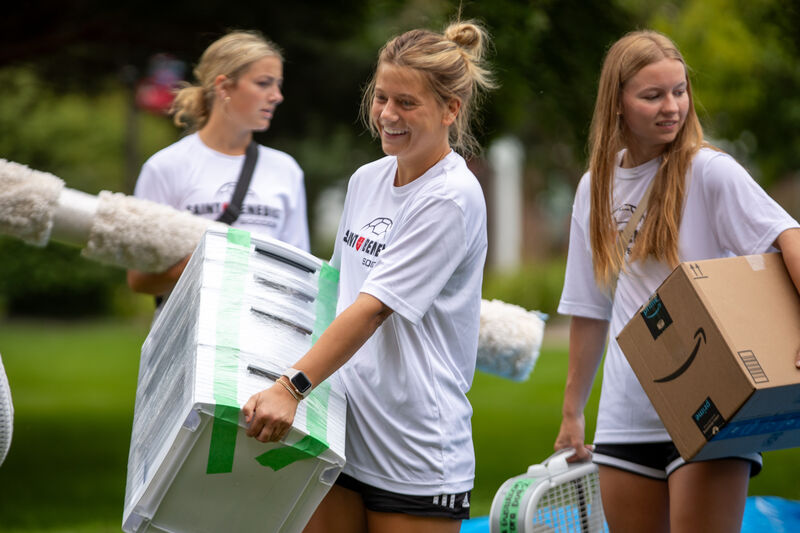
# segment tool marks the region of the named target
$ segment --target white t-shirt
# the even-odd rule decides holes
[[[646,301],[672,270],[668,265],[651,260],[635,262],[620,276],[613,305],[607,293],[600,290],[594,280],[589,232],[590,208],[590,178],[587,172],[579,183],[573,207],[565,282],[558,310],[562,314],[610,320],[610,338],[603,369],[603,379],[595,439],[596,443],[631,443],[669,441],[669,436],[618,345],[615,338],[642,304]],[[782,231],[799,226],[752,178],[743,167],[727,154],[704,148],[695,156],[687,176],[687,192],[679,235],[679,262],[694,261],[737,255],[749,255],[775,251],[772,245]],[[632,169],[617,167],[614,185],[613,215],[621,232],[658,168],[659,158]]]
[[[148,159],[142,169],[136,185],[134,195],[214,220],[219,217],[232,196],[244,161],[244,155],[226,155],[207,147],[201,140],[198,134],[194,133],[159,151]],[[259,145],[258,159],[248,191],[243,201],[242,212],[232,226],[251,232],[271,237],[308,251],[309,240],[303,172],[294,159],[286,153]]]
[[[399,187],[393,185],[397,164],[395,156],[386,157],[359,168],[350,180],[332,263],[341,270],[338,312],[352,304],[360,292],[371,294],[395,311],[339,372],[347,390],[348,408],[345,472],[365,483],[401,494],[430,495],[459,493],[472,489],[474,477],[474,456],[471,427],[472,408],[466,396],[475,372],[483,269],[487,249],[486,210],[481,187],[460,156],[452,152],[412,183]]]

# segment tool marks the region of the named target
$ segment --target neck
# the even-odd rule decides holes
[[[449,144],[439,150],[430,152],[426,157],[415,160],[402,159],[398,156],[397,163],[397,171],[394,182],[394,186],[401,186],[409,184],[421,176],[428,170],[444,158],[450,153],[451,149]]]
[[[212,112],[207,123],[198,133],[204,144],[214,150],[229,155],[239,155],[244,154],[253,137],[252,131],[239,128],[221,118],[219,114]]]
[[[651,150],[643,150],[628,146],[623,155],[620,165],[623,168],[633,168],[643,164],[661,155],[664,151],[664,147],[655,148]]]

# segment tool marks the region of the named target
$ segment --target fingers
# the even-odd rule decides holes
[[[273,387],[253,395],[241,408],[247,424],[246,435],[262,442],[273,442],[281,440],[287,435],[291,428],[297,406],[297,402],[282,387]]]
[[[252,418],[255,408],[257,395],[253,395],[242,407],[242,412],[245,418],[245,422],[249,424]]]
[[[253,437],[258,441],[266,443],[269,442],[276,442],[282,440],[288,433],[291,427],[292,426],[281,426],[283,427],[264,425],[259,433]]]

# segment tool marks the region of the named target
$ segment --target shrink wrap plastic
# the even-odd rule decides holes
[[[241,407],[253,394],[272,385],[277,376],[293,365],[308,349],[334,317],[339,272],[318,259],[289,245],[234,229],[208,229],[155,323],[142,348],[128,469],[122,529],[129,532],[158,531],[182,532],[255,531],[300,532],[343,467],[346,402],[337,374],[315,388],[311,395],[300,403],[292,429],[281,443],[261,443],[247,436]]]

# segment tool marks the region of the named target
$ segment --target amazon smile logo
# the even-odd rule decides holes
[[[700,345],[706,343],[706,335],[703,328],[701,327],[695,332],[694,336],[696,340],[693,350],[685,362],[676,370],[670,374],[661,378],[653,380],[656,383],[664,383],[675,379],[682,375],[691,365],[698,354],[700,349]]]

